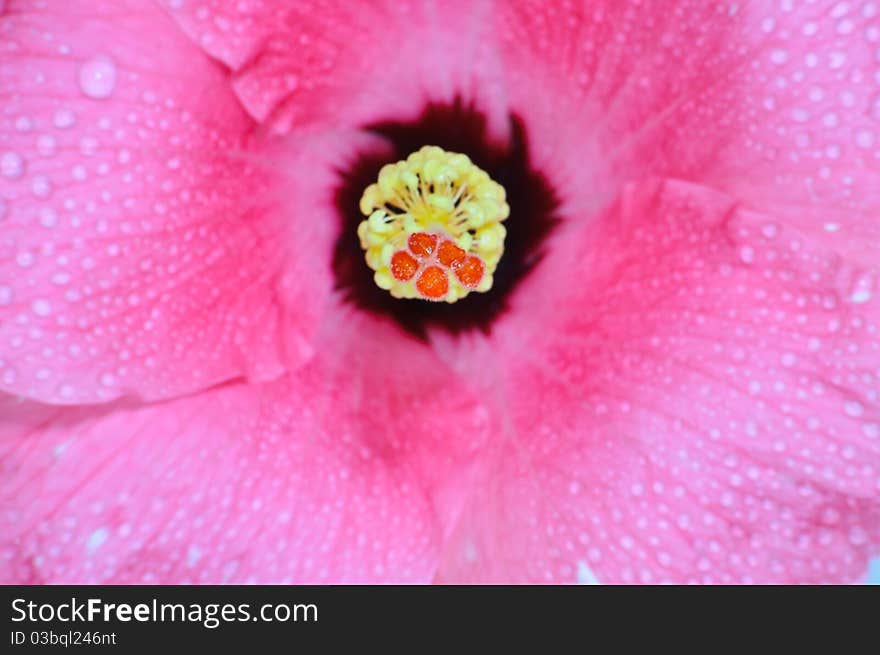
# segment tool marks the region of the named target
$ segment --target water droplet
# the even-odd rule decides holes
[[[846,414],[852,417],[858,417],[862,415],[864,411],[864,409],[861,403],[855,400],[851,400],[844,403],[844,410]]]
[[[25,165],[24,160],[18,153],[12,152],[5,152],[0,159],[0,171],[4,177],[11,179],[16,179],[22,176]]]
[[[850,529],[849,534],[849,542],[855,546],[859,546],[867,543],[868,539],[867,533],[860,526],[855,526]]]
[[[788,58],[788,54],[786,50],[782,49],[775,49],[771,52],[770,57],[771,60],[774,64],[779,65],[784,64]]]
[[[63,286],[69,283],[71,279],[70,274],[62,271],[60,272],[54,273],[50,279],[52,283],[59,286]]]
[[[89,553],[93,553],[107,540],[109,533],[106,528],[101,527],[92,532],[88,538],[86,543],[86,547]]]
[[[743,246],[740,250],[740,259],[745,263],[753,263],[755,259],[755,252],[753,248],[749,246]]]
[[[38,151],[42,156],[49,157],[55,154],[56,150],[56,141],[54,137],[50,135],[40,135],[37,140],[37,147]]]
[[[21,268],[26,268],[32,266],[36,260],[34,256],[31,252],[23,251],[18,253],[16,257],[16,261]]]
[[[46,198],[50,196],[52,192],[52,185],[50,180],[45,176],[35,176],[32,181],[31,188],[34,195],[39,198]]]
[[[104,99],[111,96],[115,88],[117,75],[115,64],[107,57],[100,56],[91,59],[82,65],[79,72],[79,83],[81,91],[87,96],[94,99]]]
[[[796,121],[801,123],[809,121],[810,116],[809,112],[808,112],[802,108],[794,108],[791,113],[792,119]]]
[[[874,133],[869,130],[860,130],[856,135],[856,144],[861,148],[866,149],[870,149],[874,144],[875,138]]]
[[[830,14],[833,18],[839,18],[846,15],[849,11],[849,6],[847,2],[840,2],[833,7]]]
[[[51,304],[47,300],[43,299],[38,299],[33,302],[31,307],[34,313],[39,316],[44,317],[51,315]]]
[[[850,302],[857,304],[862,304],[871,300],[873,292],[873,281],[871,276],[866,274],[862,276],[857,280],[849,297]]]
[[[855,26],[854,22],[850,19],[846,19],[839,22],[837,26],[837,32],[840,34],[851,34]]]
[[[58,129],[66,129],[72,127],[76,121],[75,116],[71,110],[62,108],[57,111],[54,116],[53,123]]]
[[[55,227],[58,221],[58,217],[57,213],[54,209],[50,208],[44,208],[40,213],[40,223],[43,227],[50,228]]]

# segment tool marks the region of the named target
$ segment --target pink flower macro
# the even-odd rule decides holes
[[[450,2],[320,3],[289,0],[64,0],[0,0],[0,581],[7,583],[532,582],[844,582],[861,580],[880,538],[880,9],[877,1],[635,2]],[[347,248],[358,220],[345,204],[360,170],[405,157],[398,146],[424,133],[456,145],[510,178],[508,278],[483,298],[444,307],[378,295],[360,250]]]

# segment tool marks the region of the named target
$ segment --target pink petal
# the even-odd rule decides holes
[[[491,32],[491,3],[456,0],[439,5],[395,0],[364,3],[289,2],[285,0],[264,0],[258,3],[234,3],[223,0],[206,0],[199,3],[162,0],[194,42],[234,71],[234,88],[244,106],[258,122],[269,121],[277,130],[286,131],[293,127],[358,126],[381,119],[415,117],[429,100],[450,101],[457,96],[483,100],[484,108],[494,118],[503,118],[503,92],[498,83],[498,63]]]
[[[254,125],[228,89],[224,73],[188,42],[162,11],[140,0],[80,0],[46,4],[23,1],[10,3],[0,21],[4,65],[0,71],[3,108],[0,127],[0,389],[50,402],[70,403],[112,399],[128,393],[150,398],[174,396],[242,375],[259,380],[275,377],[309,354],[308,340],[330,285],[330,275],[316,274],[329,256],[332,238],[327,229],[299,228],[295,240],[286,236],[301,204],[289,195],[289,183],[267,166],[277,159],[276,146],[253,135]]]
[[[880,240],[880,60],[880,20],[875,2],[743,3],[736,5],[683,0],[668,4],[609,1],[565,4],[538,2],[499,3],[497,31],[507,37],[502,48],[512,108],[525,115],[542,166],[566,182],[562,190],[575,212],[584,215],[612,200],[624,182],[647,175],[674,176],[714,186],[824,238],[829,245],[865,263],[875,262]]]
[[[348,327],[336,335],[335,346],[296,374],[271,383],[221,386],[186,398],[149,406],[107,405],[97,409],[60,409],[6,400],[0,423],[0,559],[0,577],[4,582],[213,583],[427,581],[434,575],[442,542],[468,490],[471,463],[485,436],[486,414],[429,351],[378,323],[347,318]],[[395,346],[379,350],[369,346],[382,340]]]
[[[812,582],[860,580],[880,538],[880,301],[866,290],[877,276],[849,265],[823,247],[713,191],[687,183],[670,181],[628,187],[621,200],[588,228],[560,234],[551,258],[536,272],[514,301],[515,318],[499,326],[486,357],[474,349],[464,358],[485,372],[500,357],[493,393],[500,411],[495,461],[485,471],[447,554],[441,581],[573,581],[593,579],[610,582]]]

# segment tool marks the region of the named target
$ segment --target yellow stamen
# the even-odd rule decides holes
[[[486,292],[492,287],[494,273],[503,253],[506,231],[501,223],[509,214],[505,190],[463,154],[447,152],[437,146],[425,146],[402,161],[382,167],[377,182],[365,188],[359,207],[366,218],[357,229],[367,264],[373,269],[376,284],[398,298],[418,298],[452,303],[464,297],[471,291]]]

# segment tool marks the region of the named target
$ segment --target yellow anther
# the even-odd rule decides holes
[[[380,171],[378,181],[365,189],[360,201],[360,210],[367,218],[358,226],[358,233],[367,263],[373,271],[376,284],[398,298],[416,298],[438,301],[454,302],[472,291],[486,292],[491,288],[493,275],[503,253],[506,231],[501,224],[509,215],[505,190],[472,162],[466,155],[448,152],[436,146],[425,146],[405,160],[384,166]]]

